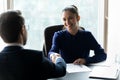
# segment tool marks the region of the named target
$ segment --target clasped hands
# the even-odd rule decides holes
[[[56,63],[57,58],[60,58],[61,56],[61,55],[57,53],[54,53],[50,55],[50,57],[53,63]]]

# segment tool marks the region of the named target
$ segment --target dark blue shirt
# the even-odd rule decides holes
[[[54,52],[62,54],[61,55],[67,63],[73,63],[76,59],[81,58],[85,58],[86,62],[86,64],[100,62],[100,61],[104,61],[105,60],[107,55],[106,54],[104,51],[104,50],[98,43],[91,33],[92,32],[79,30],[76,35],[72,35],[66,30],[60,30],[62,31],[55,32],[54,37],[53,35],[52,47],[49,53],[49,55],[53,53],[50,52]],[[89,56],[90,50],[94,50],[94,54],[95,52],[94,56],[91,57]]]

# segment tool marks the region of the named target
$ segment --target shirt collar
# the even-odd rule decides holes
[[[23,45],[22,44],[14,43],[7,43],[6,46],[19,46],[23,47]]]

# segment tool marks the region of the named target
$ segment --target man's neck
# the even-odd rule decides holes
[[[24,46],[22,44],[16,43],[8,43],[5,45],[10,46]]]

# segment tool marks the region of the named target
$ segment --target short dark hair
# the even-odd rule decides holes
[[[22,25],[23,26],[25,22],[23,17],[21,16],[21,12],[18,10],[10,10],[12,11],[7,11],[1,14],[0,17],[0,34],[3,40],[8,43],[13,43],[17,41],[18,41],[19,35],[22,29]]]
[[[74,5],[70,5],[66,7],[62,10],[62,12],[67,11],[69,11],[77,15],[78,16],[79,15],[78,10],[78,8]]]

